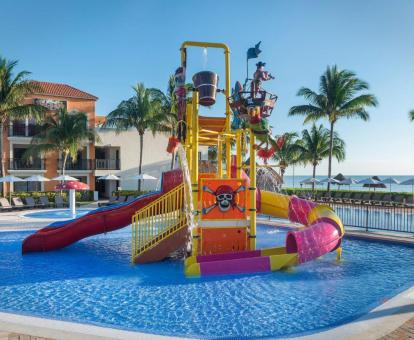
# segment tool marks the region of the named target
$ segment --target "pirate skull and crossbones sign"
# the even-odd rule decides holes
[[[215,203],[208,207],[202,210],[203,214],[208,214],[212,210],[217,207],[220,211],[224,213],[232,209],[237,209],[241,212],[245,212],[245,208],[238,205],[236,199],[238,193],[246,190],[246,187],[243,185],[239,186],[235,191],[230,185],[220,185],[215,191],[207,186],[203,186],[203,190],[215,196]]]

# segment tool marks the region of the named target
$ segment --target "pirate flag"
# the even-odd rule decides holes
[[[247,59],[249,59],[258,58],[258,57],[261,52],[260,47],[261,41],[260,41],[254,46],[256,47],[249,48],[247,51]]]

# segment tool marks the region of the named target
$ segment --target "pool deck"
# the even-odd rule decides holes
[[[380,339],[384,340],[399,339],[414,339],[414,286],[387,301],[360,318],[344,325],[314,334],[295,338],[303,340],[354,339]],[[127,331],[76,323],[40,318],[0,312],[0,340],[7,339],[28,340],[66,339],[173,339],[171,337]],[[50,219],[28,218],[22,216],[29,211],[16,211],[0,213],[0,231],[34,230],[41,228],[54,221]],[[410,234],[405,235],[383,232],[368,232],[348,227],[346,235],[348,238],[369,239],[383,242],[400,243],[414,245],[414,237]],[[262,223],[269,223],[268,219],[258,219]],[[95,208],[94,204],[83,208]],[[292,224],[288,227],[298,227]]]

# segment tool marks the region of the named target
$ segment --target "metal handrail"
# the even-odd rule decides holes
[[[134,263],[136,258],[155,246],[175,232],[186,226],[187,222],[184,210],[184,184],[181,184],[145,207],[137,211],[132,218],[132,253],[131,259]]]

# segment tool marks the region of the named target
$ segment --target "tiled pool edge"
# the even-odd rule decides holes
[[[310,335],[300,337],[288,338],[291,339],[305,340],[356,339],[377,339],[393,332],[406,322],[414,318],[414,286],[396,296],[373,310],[359,319],[335,328]],[[29,334],[33,336],[57,339],[119,339],[178,339],[178,337],[170,337],[152,334],[127,331],[84,324],[40,318],[0,312],[0,330],[12,333]]]
[[[92,340],[115,339],[146,339],[150,340],[157,339],[173,339],[175,338],[165,336],[121,330],[85,324],[35,317],[21,315],[9,313],[0,312],[0,330],[12,333],[27,334],[31,336],[43,337],[62,340],[74,340],[85,339]]]
[[[387,335],[398,328],[407,321],[414,317],[414,287],[411,287],[382,304],[360,318],[351,322],[326,331],[321,332],[306,336],[294,338],[294,339],[307,340],[353,339],[354,340],[363,339],[377,339]]]
[[[311,340],[350,339],[354,340],[363,339],[377,339],[387,335],[397,329],[407,321],[414,318],[414,286],[399,294],[389,300],[358,319],[335,328],[305,336],[290,338],[288,339]],[[80,339],[89,339],[93,340],[104,339],[147,339],[151,340],[156,339],[177,339],[177,338],[151,334],[127,331],[84,324],[40,318],[0,312],[0,330],[56,339],[65,339],[69,340]]]

